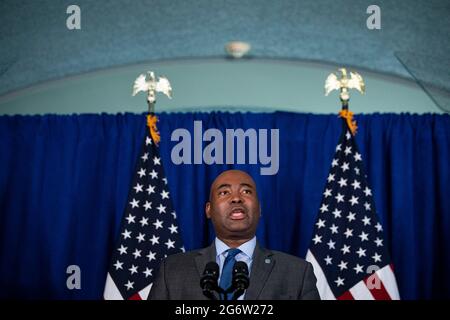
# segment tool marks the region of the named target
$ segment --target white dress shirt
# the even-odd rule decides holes
[[[241,250],[241,252],[235,256],[235,261],[242,261],[246,263],[248,267],[249,271],[249,276],[250,274],[251,267],[253,260],[253,256],[254,250],[256,246],[256,236],[250,240],[246,242],[237,248]],[[216,237],[215,239],[216,255],[216,262],[218,263],[220,272],[220,276],[222,276],[222,271],[225,259],[228,253],[227,250],[231,249],[225,243]],[[239,300],[243,300],[245,295],[245,291],[238,299]],[[220,282],[220,277],[219,281]]]

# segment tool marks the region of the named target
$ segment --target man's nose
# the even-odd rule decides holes
[[[241,196],[239,192],[237,192],[232,194],[231,203],[242,203],[243,201]]]

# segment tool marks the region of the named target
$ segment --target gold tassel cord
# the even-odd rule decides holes
[[[339,112],[339,116],[345,119],[348,126],[352,134],[355,135],[357,130],[357,125],[355,120],[353,120],[353,115],[355,114],[349,110],[342,110]]]
[[[151,114],[147,115],[147,126],[148,126],[150,131],[150,135],[155,144],[158,145],[160,141],[160,135],[158,131],[156,123],[157,123],[158,119],[156,115],[152,115]]]

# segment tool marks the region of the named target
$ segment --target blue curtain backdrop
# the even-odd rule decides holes
[[[0,116],[0,298],[100,299],[102,295],[109,258],[117,237],[135,163],[146,127],[144,115],[121,114],[117,115],[29,116]],[[359,131],[356,138],[364,161],[378,213],[383,224],[394,265],[401,296],[406,299],[427,298],[450,298],[450,204],[449,187],[450,115],[373,114],[357,116]],[[193,120],[202,120],[203,129],[217,128],[224,132],[225,128],[280,129],[280,169],[276,176],[260,176],[259,165],[245,165],[233,166],[246,170],[254,177],[259,189],[263,215],[257,234],[261,243],[267,247],[304,257],[310,241],[326,178],[341,130],[341,120],[334,115],[315,115],[278,112],[273,114],[228,113],[161,114],[159,125],[162,137],[161,153],[186,249],[193,249],[208,245],[213,238],[213,229],[204,216],[204,204],[208,196],[209,186],[216,175],[233,165],[174,165],[171,160],[171,150],[177,142],[170,142],[171,132],[177,128],[185,128],[193,134]],[[81,267],[81,290],[71,290],[66,288],[67,268],[70,264]]]

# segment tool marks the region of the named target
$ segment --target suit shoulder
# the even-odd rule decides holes
[[[274,258],[278,261],[287,263],[291,265],[295,265],[296,267],[305,268],[310,264],[310,263],[303,259],[299,257],[283,252],[274,250],[270,250],[270,252],[272,252]]]
[[[178,253],[170,255],[166,258],[164,260],[166,264],[178,263],[182,263],[186,261],[194,259],[199,253],[200,249],[198,250],[193,250],[191,251]]]

